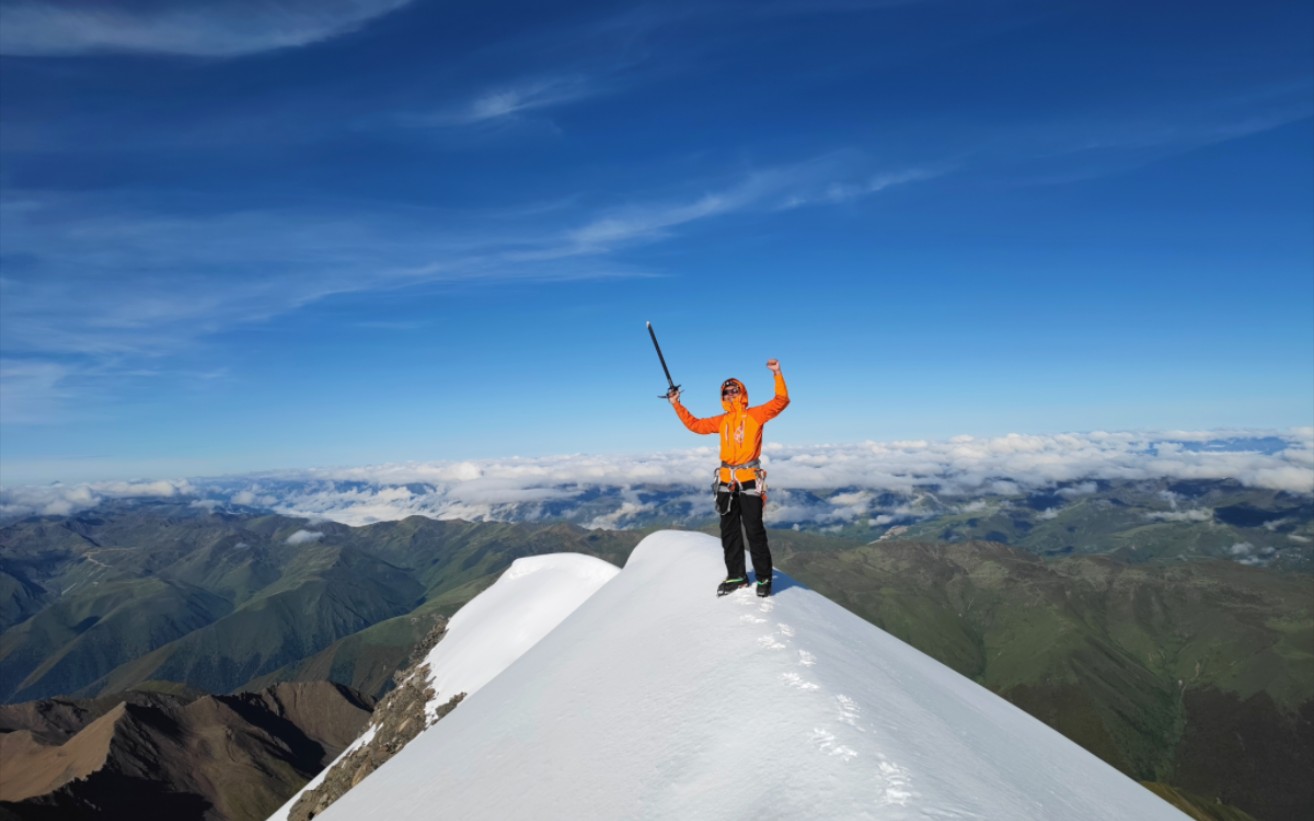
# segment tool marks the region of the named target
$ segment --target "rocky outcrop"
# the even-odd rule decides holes
[[[54,705],[15,706],[0,741],[5,764],[0,770],[0,816],[40,819],[138,819],[152,817],[222,821],[265,818],[314,773],[336,757],[364,727],[373,706],[372,700],[335,683],[284,683],[256,693],[192,698],[162,694],[135,693],[104,710],[106,700],[84,704],[64,700]]]
[[[375,709],[365,741],[351,749],[333,764],[317,786],[305,790],[292,806],[288,815],[289,821],[308,821],[323,812],[343,795],[393,756],[422,731],[451,712],[465,697],[466,693],[459,693],[435,708],[436,695],[430,684],[430,670],[423,660],[445,634],[446,622],[433,629],[412,655],[414,662],[396,676],[396,688],[383,699]]]

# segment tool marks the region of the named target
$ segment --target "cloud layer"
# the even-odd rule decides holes
[[[136,482],[107,482],[69,486],[59,485],[0,488],[0,518],[34,515],[47,516],[67,516],[96,506],[105,500],[129,498],[183,498],[200,495],[198,489],[185,480],[180,481],[161,480]]]
[[[763,453],[773,497],[768,518],[775,522],[842,522],[899,514],[898,505],[916,505],[919,496],[990,496],[1054,490],[1069,500],[1094,491],[1096,480],[1232,480],[1251,487],[1314,495],[1314,429],[1304,428],[1281,433],[1232,432],[1096,433],[986,438],[960,437],[943,441],[870,442],[802,447],[770,444]],[[703,448],[645,455],[579,455],[301,470],[210,480],[11,488],[0,490],[0,516],[64,515],[97,505],[101,499],[131,496],[197,496],[312,518],[356,525],[420,515],[443,519],[492,520],[568,518],[590,527],[625,527],[657,513],[697,518],[705,513],[715,451]],[[1159,515],[1163,521],[1201,521],[1204,513],[1177,510],[1173,499],[1167,500],[1171,509]],[[913,500],[879,506],[882,493]]]

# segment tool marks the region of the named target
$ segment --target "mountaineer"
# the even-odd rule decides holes
[[[667,396],[683,424],[694,433],[703,434],[721,433],[720,463],[714,484],[727,577],[718,587],[717,595],[722,596],[749,585],[744,556],[745,534],[755,574],[757,596],[764,597],[771,595],[772,561],[763,519],[763,509],[766,499],[765,472],[760,465],[763,425],[782,411],[790,402],[778,360],[772,359],[765,364],[774,374],[775,395],[768,403],[749,408],[747,390],[740,380],[733,378],[725,380],[721,387],[723,414],[703,419],[695,418],[680,402],[680,390],[673,386]]]

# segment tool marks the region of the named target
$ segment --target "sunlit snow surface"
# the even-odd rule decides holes
[[[723,571],[719,541],[704,534],[666,531],[649,536],[636,548],[625,568],[528,651],[321,816],[326,821],[379,818],[402,819],[864,819],[1183,819],[1183,815],[1087,752],[996,696],[785,576],[777,576],[775,597],[759,601],[749,589],[718,600],[712,592]],[[545,588],[535,586],[505,606],[524,606]],[[472,647],[460,663],[478,667],[484,661]]]
[[[426,657],[436,697],[430,709],[435,709],[458,693],[472,694],[496,676],[551,631],[584,601],[618,573],[620,569],[603,560],[579,554],[553,554],[518,559],[494,584],[458,611],[449,622],[447,634]]]

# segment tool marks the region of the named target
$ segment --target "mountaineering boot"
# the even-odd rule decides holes
[[[764,598],[770,596],[772,591],[772,583],[770,578],[765,580],[761,580],[756,583],[756,596]]]
[[[720,584],[717,589],[717,597],[723,596],[749,585],[747,578],[734,578],[727,579]]]

